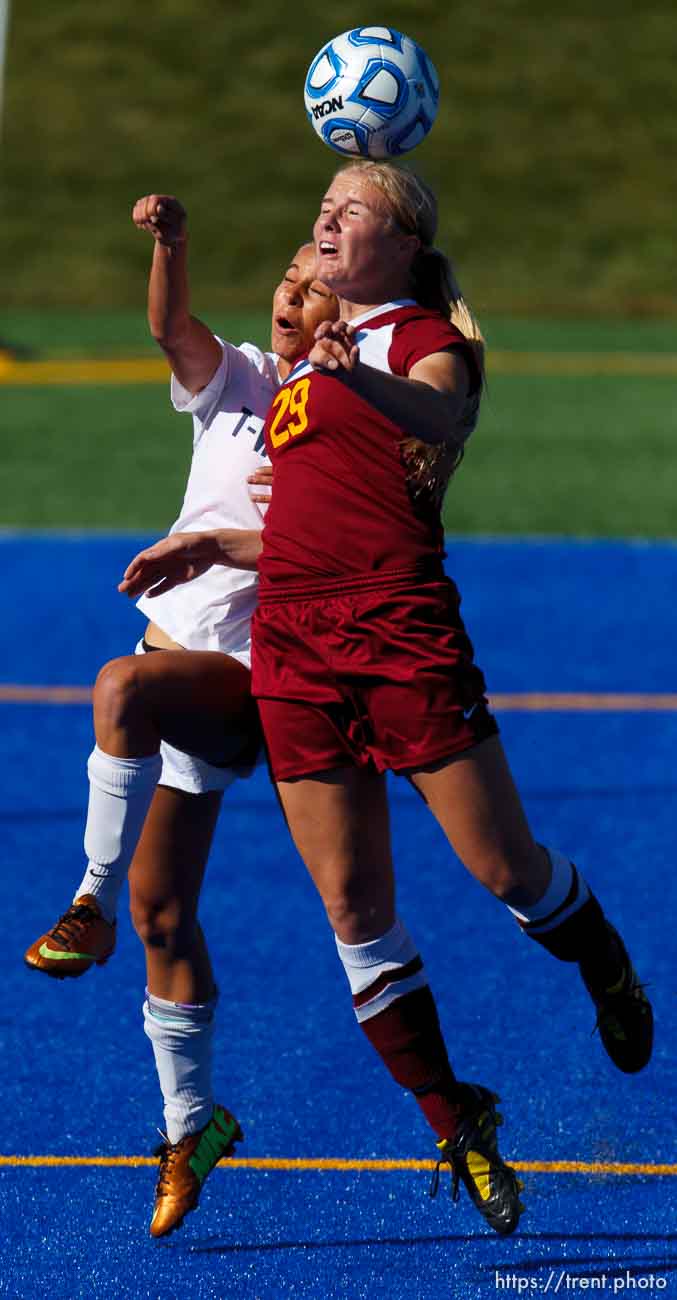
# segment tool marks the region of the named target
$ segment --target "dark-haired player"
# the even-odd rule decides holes
[[[55,977],[78,976],[113,952],[118,898],[129,869],[132,919],[145,947],[147,971],[144,1025],[153,1047],[163,1100],[167,1139],[163,1145],[151,1233],[158,1237],[174,1229],[196,1203],[205,1176],[242,1135],[236,1120],[213,1099],[211,1052],[217,994],[207,947],[197,917],[200,888],[224,790],[250,768],[259,745],[258,722],[250,693],[250,623],[257,596],[256,562],[266,489],[251,496],[247,478],[259,479],[266,460],[262,427],[270,402],[298,356],[310,347],[318,323],[336,317],[337,299],[316,279],[314,247],[304,244],[293,257],[273,298],[272,351],[224,343],[189,312],[186,264],[186,213],[171,196],[148,195],[135,203],[132,220],[155,239],[149,286],[150,329],[171,362],[173,406],[193,416],[193,459],[181,513],[171,533],[182,538],[204,528],[222,527],[230,568],[191,564],[192,584],[140,599],[139,606],[151,618],[136,654],[111,661],[100,671],[94,691],[95,748],[88,762],[90,790],[85,846],[89,861],[73,903],[53,928],[33,943],[24,957],[30,967]]]

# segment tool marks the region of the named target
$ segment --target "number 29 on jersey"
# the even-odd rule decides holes
[[[271,409],[273,418],[268,431],[273,448],[277,448],[290,439],[304,432],[308,428],[307,405],[311,378],[302,378],[289,387],[282,388],[273,401]]]

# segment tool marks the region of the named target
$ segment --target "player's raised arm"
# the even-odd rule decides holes
[[[137,228],[147,231],[155,240],[148,289],[148,318],[151,334],[166,354],[173,372],[181,385],[194,395],[208,384],[221,360],[221,345],[206,325],[197,318],[190,315],[187,264],[187,213],[175,196],[150,194],[137,200],[132,210],[132,219]]]

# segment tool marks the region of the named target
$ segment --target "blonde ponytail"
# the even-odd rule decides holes
[[[437,228],[437,202],[433,191],[411,170],[386,162],[359,160],[348,164],[339,171],[356,171],[379,190],[386,201],[392,222],[398,229],[418,237],[420,245],[411,265],[412,296],[420,305],[439,312],[453,323],[470,345],[476,362],[480,381],[469,395],[447,440],[440,444],[430,444],[416,438],[406,438],[400,446],[407,473],[407,484],[412,499],[440,508],[450,478],[462,459],[465,442],[476,426],[484,383],[484,341],[479,324],[463,296],[450,260],[433,244]]]
[[[471,346],[481,378],[484,383],[484,339],[478,322],[464,298],[449,259],[436,247],[422,244],[413,260],[411,270],[414,297],[422,305],[438,311],[449,318]]]

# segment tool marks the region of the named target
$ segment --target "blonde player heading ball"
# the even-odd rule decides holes
[[[259,600],[253,623],[253,691],[258,700],[270,767],[292,836],[322,898],[349,984],[358,1025],[396,1082],[412,1093],[437,1140],[439,1165],[449,1166],[454,1194],[461,1181],[479,1214],[501,1236],[516,1231],[522,1210],[519,1181],[498,1152],[496,1095],[483,1084],[460,1081],[451,1065],[422,958],[398,911],[389,829],[387,771],[408,777],[470,873],[507,907],[525,932],[555,958],[578,967],[594,1006],[602,1044],[616,1068],[632,1074],[647,1066],[653,1046],[653,1013],[624,944],[582,875],[566,855],[535,840],[515,787],[460,611],[460,594],[444,570],[441,491],[476,420],[483,386],[479,333],[445,257],[435,248],[436,196],[414,173],[387,163],[358,162],[339,170],[324,194],[315,226],[319,273],[340,298],[341,320],[319,326],[314,346],[277,393],[263,431],[275,471],[275,490],[263,533]],[[136,595],[147,588],[142,559],[128,568],[125,588]],[[166,553],[166,582],[182,580],[176,554]],[[440,931],[447,939],[454,909]],[[153,580],[162,572],[157,548]],[[489,1021],[481,1030],[499,1041]]]
[[[216,988],[206,944],[197,916],[200,889],[224,790],[250,770],[259,746],[259,728],[250,693],[250,622],[257,596],[256,564],[270,476],[261,432],[269,404],[298,356],[311,346],[316,326],[337,316],[337,299],[315,277],[314,246],[304,244],[293,257],[273,297],[271,353],[247,343],[238,348],[221,340],[189,310],[186,212],[175,197],[150,195],[134,204],[133,223],[153,236],[154,246],[148,293],[149,329],[171,362],[173,407],[193,416],[193,458],[181,514],[170,533],[185,544],[186,534],[199,544],[200,530],[220,528],[225,566],[200,565],[197,555],[189,559],[193,583],[139,600],[139,608],[151,617],[136,653],[108,662],[98,675],[93,700],[96,745],[88,763],[90,791],[85,843],[88,864],[71,908],[24,954],[28,966],[56,978],[80,976],[95,963],[103,964],[114,951],[118,897],[129,870],[131,917],[145,948],[147,972],[144,1026],[153,1047],[163,1097],[166,1130],[150,1232],[156,1237],[170,1232],[196,1204],[205,1176],[242,1135],[236,1120],[213,1100],[211,1057]],[[247,481],[265,485],[251,491]]]

